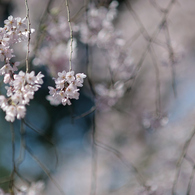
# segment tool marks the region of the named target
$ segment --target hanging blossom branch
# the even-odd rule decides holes
[[[9,122],[14,122],[15,118],[20,119],[24,118],[26,114],[26,108],[25,106],[29,104],[30,100],[34,98],[34,93],[40,88],[43,83],[43,76],[40,71],[35,77],[35,72],[33,71],[29,73],[29,62],[30,35],[34,30],[30,28],[29,8],[27,1],[25,1],[26,7],[26,17],[23,19],[19,17],[14,18],[13,16],[9,16],[7,20],[4,21],[5,26],[0,28],[0,60],[5,63],[0,69],[0,75],[4,76],[3,83],[9,86],[5,86],[6,91],[7,91],[6,95],[0,95],[0,108],[6,112],[5,119]],[[32,193],[37,186],[33,184],[32,185],[24,178],[20,174],[17,169],[20,164],[23,160],[24,154],[21,149],[21,155],[18,160],[18,162],[16,165],[15,156],[15,136],[13,126],[11,123],[12,141],[12,161],[13,167],[12,172],[10,178],[10,190],[11,195],[24,193],[28,194]],[[13,53],[13,45],[23,41],[27,41],[26,66],[26,73],[22,71],[16,73],[18,70],[19,62],[12,63],[12,58],[16,56]],[[15,176],[18,176],[23,182],[27,182],[29,185],[28,189],[24,190],[18,188],[15,184]],[[4,193],[0,188],[0,194],[4,194]],[[28,21],[28,26],[27,28],[26,21]],[[42,191],[43,184],[40,190]]]
[[[15,118],[20,119],[24,118],[26,113],[26,108],[25,106],[29,104],[30,100],[34,98],[34,93],[40,88],[43,83],[42,77],[43,79],[44,75],[39,72],[35,77],[35,72],[33,71],[30,73],[21,71],[17,74],[18,73],[14,73],[18,70],[17,66],[21,63],[17,62],[13,63],[10,61],[14,56],[12,47],[14,44],[28,40],[29,36],[29,33],[27,29],[26,22],[26,18],[22,19],[20,17],[14,18],[13,16],[9,16],[7,20],[4,21],[5,24],[3,28],[0,28],[0,61],[4,61],[5,65],[0,69],[0,75],[4,75],[4,81],[3,79],[4,84],[8,84],[9,85],[4,87],[7,91],[6,96],[0,94],[0,106],[2,110],[6,112],[5,119],[9,122],[14,122]],[[34,31],[32,29],[29,31]],[[28,62],[27,65],[28,67]]]
[[[84,78],[86,78],[86,75],[83,73],[79,73],[75,75],[74,71],[72,71],[72,67],[71,65],[73,49],[72,47],[73,39],[73,33],[70,20],[70,8],[69,10],[68,0],[66,0],[66,4],[67,10],[68,21],[70,33],[70,48],[69,67],[69,72],[66,72],[65,70],[61,72],[58,72],[58,77],[56,80],[54,77],[55,83],[55,88],[49,86],[49,94],[51,94],[46,97],[48,101],[49,100],[51,105],[55,105],[56,106],[62,103],[64,106],[68,104],[69,105],[71,105],[71,103],[70,99],[74,99],[78,100],[79,98],[79,91],[78,87],[82,87],[83,86]]]

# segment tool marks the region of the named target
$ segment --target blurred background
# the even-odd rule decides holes
[[[48,86],[54,86],[53,78],[59,71],[68,70],[69,50],[69,27],[67,21],[67,8],[65,2],[60,0],[47,1],[29,0],[31,27],[35,29],[31,39],[31,70],[40,71],[45,75],[43,85],[27,108],[27,114],[24,120],[14,122],[16,158],[16,162],[20,162],[17,169],[20,176],[16,176],[16,186],[25,185],[29,182],[44,181],[45,189],[41,194],[52,195],[63,194],[57,185],[52,181],[51,176],[67,195],[105,194],[120,195],[127,194],[144,195],[195,194],[195,181],[193,181],[195,163],[194,142],[195,92],[194,87],[195,79],[194,75],[195,47],[195,2],[191,0],[155,0],[91,1],[93,2],[69,0],[70,15],[74,40],[72,65],[75,72],[83,72],[88,75],[80,92],[80,99],[72,102],[72,106],[52,106],[45,98],[48,94]],[[0,187],[6,191],[9,187],[9,182],[3,182],[10,176],[12,169],[12,146],[10,124],[4,120],[5,114],[1,109],[0,114]],[[24,18],[26,14],[26,8],[23,0],[0,0],[0,21],[3,28],[3,21],[10,15]],[[25,43],[15,45],[14,52],[16,56],[13,60],[24,62],[26,52]],[[27,150],[23,152],[21,148],[21,142],[24,138]],[[24,137],[20,134],[23,127],[26,131]],[[1,85],[2,93],[5,87]]]

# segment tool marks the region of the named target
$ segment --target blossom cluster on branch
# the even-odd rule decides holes
[[[2,110],[6,112],[5,120],[12,122],[16,119],[14,118],[20,119],[25,117],[26,111],[25,105],[29,104],[30,100],[34,98],[34,93],[40,88],[42,83],[43,83],[42,77],[44,77],[44,75],[39,72],[35,77],[35,72],[33,71],[30,73],[26,73],[22,71],[21,71],[17,74],[15,74],[10,71],[10,72],[5,74],[4,81],[4,83],[9,83],[9,86],[6,86],[7,94],[7,99],[4,95],[0,95],[0,106]]]
[[[71,105],[70,99],[78,99],[79,97],[79,92],[78,94],[79,89],[76,87],[82,87],[83,85],[83,79],[87,77],[86,76],[84,73],[79,73],[74,76],[74,71],[68,71],[70,72],[63,71],[58,73],[58,77],[59,78],[55,79],[55,88],[54,88],[50,86],[48,87],[50,91],[49,90],[50,95],[47,96],[47,98],[53,106],[54,105],[58,105],[62,103],[65,107],[66,104]]]
[[[87,12],[87,22],[83,21],[80,25],[80,34],[82,42],[91,46],[99,48],[102,52],[103,56],[105,59],[105,66],[109,71],[111,82],[108,82],[106,85],[101,83],[97,84],[95,88],[97,95],[97,104],[99,109],[103,110],[108,109],[116,104],[119,99],[123,96],[126,90],[126,83],[132,76],[134,68],[133,59],[128,48],[120,30],[116,30],[114,26],[114,20],[117,16],[117,11],[118,1],[112,1],[108,7],[96,7],[94,3],[89,3],[89,8]]]
[[[21,119],[25,117],[26,111],[25,105],[29,104],[29,101],[34,98],[34,93],[40,88],[43,83],[42,78],[45,76],[39,73],[35,76],[35,72],[26,73],[22,71],[15,73],[18,69],[19,62],[14,62],[16,63],[11,62],[12,57],[14,57],[13,52],[12,45],[19,42],[26,41],[29,35],[26,24],[26,18],[22,19],[18,17],[14,18],[13,16],[9,16],[7,20],[4,21],[5,24],[3,28],[0,28],[0,60],[4,62],[4,64],[0,70],[0,75],[4,76],[3,83],[9,85],[4,87],[7,91],[6,96],[0,94],[0,106],[2,110],[6,112],[5,118],[8,122],[12,122],[16,119],[14,118]]]
[[[78,23],[71,22],[71,26],[73,31],[72,58],[73,65],[75,68],[75,60],[79,51],[76,43],[81,42],[88,45],[92,48],[96,48],[100,51],[101,59],[105,59],[103,63],[104,64],[104,68],[109,70],[109,74],[106,78],[111,78],[112,82],[108,81],[106,85],[101,83],[95,85],[95,88],[97,96],[97,101],[98,105],[103,104],[102,108],[110,107],[116,104],[119,99],[123,96],[126,90],[126,83],[132,76],[134,66],[132,57],[120,30],[116,30],[114,26],[114,21],[117,16],[117,11],[118,1],[112,1],[108,7],[100,6],[99,7],[93,2],[88,4],[88,9],[84,15],[80,19]],[[51,14],[46,22],[47,26],[45,30],[46,40],[38,51],[36,57],[33,61],[35,65],[44,64],[48,65],[48,68],[51,74],[56,76],[60,72],[69,70],[69,55],[71,51],[70,44],[70,31],[68,21],[66,17],[60,15],[52,15],[52,9]],[[49,99],[52,104],[58,104],[61,102],[58,94],[57,96],[53,94],[51,95],[56,97],[54,98],[48,95],[47,99]],[[68,100],[65,104],[69,104]]]

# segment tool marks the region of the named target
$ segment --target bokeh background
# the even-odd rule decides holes
[[[35,98],[28,107],[24,126],[26,130],[25,139],[27,146],[33,151],[33,155],[49,170],[50,174],[57,182],[67,195],[97,194],[116,195],[122,194],[143,195],[147,194],[160,195],[166,195],[173,194],[172,190],[177,177],[176,194],[181,195],[190,193],[195,195],[195,182],[193,178],[195,162],[193,133],[195,126],[195,92],[194,87],[195,79],[194,75],[195,69],[194,63],[195,59],[195,2],[191,0],[182,1],[160,0],[128,0],[119,2],[117,17],[113,20],[115,29],[120,32],[126,43],[125,48],[132,59],[131,67],[138,67],[135,76],[130,81],[122,97],[118,98],[116,104],[108,108],[96,101],[98,94],[94,97],[93,90],[97,84],[108,83],[108,71],[105,65],[104,55],[100,48],[84,44],[80,41],[77,42],[77,56],[73,60],[73,69],[77,72],[85,72],[89,78],[85,82],[81,92],[79,100],[75,100],[71,106],[51,106],[45,98],[48,93],[48,85],[53,85],[52,77],[56,74],[50,71],[49,64],[37,64],[33,61],[37,56],[32,48],[32,62],[31,69],[37,72],[41,71],[45,75],[44,84],[40,91],[36,93]],[[50,14],[61,15],[66,17],[67,13],[64,1],[54,0],[49,7],[50,13],[44,12],[50,1],[29,0],[31,27],[35,29],[36,33],[32,35],[32,44],[36,45],[38,34],[43,35],[43,39],[38,48],[44,47],[44,41],[49,41],[45,28],[50,22]],[[25,178],[32,182],[41,180],[45,182],[45,189],[42,193],[48,195],[61,194],[59,189],[51,180],[40,165],[29,153],[25,152],[24,158],[18,169],[19,173]],[[10,124],[5,121],[3,111],[0,111],[0,178],[4,179],[10,176],[12,168],[12,157]],[[3,22],[9,15],[25,17],[25,5],[23,0],[0,0],[0,15],[1,27]],[[85,15],[85,9],[80,9],[88,2],[72,0],[70,4],[70,16],[75,16],[73,22],[79,23]],[[16,156],[19,156],[21,140],[20,128],[23,122],[15,120],[14,127],[16,138]],[[16,45],[15,52],[17,60],[24,62],[26,52],[24,45]],[[110,1],[93,1],[97,7],[104,6],[108,8]],[[169,44],[175,55],[175,61],[170,61],[170,51]],[[2,182],[0,187],[7,191],[9,184]],[[155,38],[150,49],[147,49],[150,40],[146,37]],[[18,186],[25,184],[19,177],[16,182]],[[184,151],[181,166],[178,166],[178,161]],[[40,25],[44,13],[48,18]],[[186,152],[185,147],[191,137],[190,144]],[[153,36],[155,31],[159,31],[157,35]],[[55,149],[57,149],[58,157],[57,159]],[[95,106],[100,105],[94,112]],[[180,169],[179,176],[175,175]],[[47,140],[52,140],[53,145]]]

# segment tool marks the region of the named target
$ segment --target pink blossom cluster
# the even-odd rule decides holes
[[[97,42],[102,42],[102,37],[104,37],[106,33],[107,36],[104,41],[106,41],[106,44],[109,40],[111,35],[114,31],[113,21],[117,15],[117,10],[118,2],[116,1],[112,1],[109,6],[108,9],[102,6],[97,8],[94,3],[90,3],[89,6],[89,8],[87,14],[87,23],[85,22],[86,18],[81,24],[80,22],[79,28],[80,26],[81,41],[90,45],[94,45],[99,43]]]
[[[28,34],[29,33],[27,29],[27,27],[25,23],[26,22],[26,18],[22,19],[20,17],[14,18],[13,16],[9,16],[7,20],[4,21],[5,25],[3,25],[5,26],[0,28],[0,60],[4,62],[9,65],[9,62],[12,57],[14,57],[13,53],[13,49],[10,47],[14,44],[23,41],[27,40]]]
[[[14,122],[15,118],[20,119],[25,117],[26,111],[25,105],[29,104],[30,100],[34,98],[34,93],[40,88],[43,83],[42,77],[43,79],[44,75],[39,72],[35,77],[35,72],[33,71],[29,73],[24,73],[26,72],[21,71],[17,74],[13,74],[12,70],[8,70],[5,75],[4,78],[4,83],[10,83],[8,84],[10,85],[5,87],[7,91],[7,97],[3,96],[5,95],[0,95],[0,106],[2,110],[6,112],[6,114],[5,119],[10,122]]]
[[[59,78],[55,79],[55,88],[54,88],[50,86],[48,87],[49,89],[49,94],[51,94],[47,96],[47,100],[49,100],[51,105],[56,105],[56,106],[62,103],[65,107],[66,104],[71,105],[71,103],[70,99],[78,99],[79,97],[79,91],[78,87],[82,87],[83,85],[84,78],[86,78],[86,75],[83,73],[79,73],[75,75],[74,76],[74,71],[68,71],[70,72],[63,71],[62,72],[58,72],[58,77]]]
[[[158,113],[158,115],[155,113],[144,113],[142,117],[142,124],[145,129],[150,131],[154,131],[164,126],[166,126],[169,120],[169,119],[166,113]]]
[[[120,82],[116,82],[113,86],[108,87],[102,84],[100,84],[96,85],[95,89],[98,95],[97,100],[97,106],[99,110],[101,110],[105,111],[110,109],[110,107],[114,106],[121,97],[123,97],[125,90],[124,83],[119,81]]]
[[[117,11],[118,1],[112,1],[107,8],[102,6],[97,7],[94,2],[89,3],[89,8],[87,12],[87,23],[85,17],[83,16],[78,24],[71,23],[73,34],[74,39],[72,47],[72,56],[73,64],[77,54],[77,43],[76,39],[80,41],[93,47],[97,47],[104,54],[103,58],[106,58],[104,67],[109,68],[110,74],[108,77],[112,77],[112,85],[108,85],[106,86],[101,84],[96,88],[101,88],[101,90],[97,90],[97,94],[99,95],[98,100],[108,103],[109,107],[112,105],[116,104],[117,100],[123,96],[119,95],[118,88],[116,83],[119,81],[123,86],[120,90],[120,94],[125,94],[125,82],[131,78],[134,66],[130,51],[126,46],[120,30],[116,30],[114,26],[114,20],[117,16]],[[44,43],[42,48],[37,52],[37,56],[34,60],[34,64],[38,65],[40,64],[44,64],[48,65],[49,70],[52,75],[57,75],[57,72],[61,73],[64,69],[66,72],[69,68],[69,58],[71,50],[70,47],[70,32],[69,25],[67,19],[63,16],[55,16],[55,20],[51,18],[48,22],[47,33],[47,37],[46,35],[47,42]],[[62,102],[58,93],[58,95],[54,98],[49,96],[52,104],[59,104]],[[66,99],[64,99],[65,103],[63,104],[69,104]],[[113,95],[110,97],[110,92]],[[115,95],[113,96],[114,92],[115,90]],[[108,100],[109,96],[111,100]]]
[[[89,9],[87,13],[87,24],[84,20],[80,25],[81,42],[94,46],[95,46],[101,50],[104,55],[105,61],[105,66],[103,67],[108,67],[110,76],[112,81],[110,85],[98,84],[95,88],[98,95],[97,100],[98,104],[102,105],[101,108],[111,107],[115,105],[120,98],[124,95],[126,88],[125,83],[131,78],[133,73],[134,67],[133,59],[130,54],[130,50],[125,46],[126,42],[122,36],[121,30],[115,30],[113,22],[117,15],[117,11],[118,1],[112,1],[108,7],[109,8],[103,7],[96,7],[94,3],[89,4]]]
[[[10,122],[14,122],[15,118],[20,119],[25,117],[26,111],[25,105],[29,104],[30,99],[33,99],[35,91],[37,91],[40,87],[43,82],[42,78],[45,76],[40,73],[38,73],[36,77],[34,70],[30,73],[25,73],[21,71],[17,74],[15,73],[18,69],[19,62],[11,63],[10,61],[12,57],[14,57],[13,53],[13,49],[10,47],[14,44],[26,40],[28,36],[28,32],[26,28],[26,23],[25,25],[26,18],[22,19],[18,17],[14,19],[12,15],[7,18],[9,19],[4,21],[5,25],[3,28],[0,28],[0,39],[1,37],[0,46],[0,59],[6,63],[0,68],[0,75],[4,76],[3,83],[9,85],[4,87],[7,91],[6,96],[0,94],[0,106],[2,110],[6,112],[5,119]]]
[[[49,20],[47,26],[47,33],[46,40],[43,44],[42,49],[41,47],[37,53],[36,57],[33,61],[34,66],[35,65],[47,65],[51,74],[51,75],[56,76],[58,71],[59,72],[64,70],[68,71],[69,67],[69,58],[71,50],[70,47],[70,31],[68,22],[66,17],[58,15],[60,16],[54,18],[57,20]],[[73,38],[72,49],[73,50],[72,55],[72,60],[76,59],[77,54],[76,45],[77,47],[77,42],[75,38]],[[73,32],[73,36],[78,31],[78,27],[73,23],[71,23],[71,25]]]

